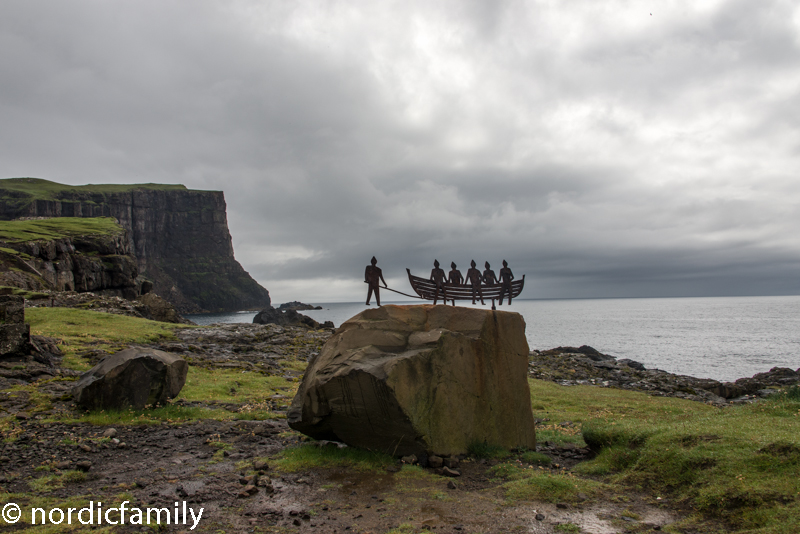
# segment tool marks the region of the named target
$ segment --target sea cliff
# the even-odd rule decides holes
[[[226,206],[223,192],[190,190],[182,185],[156,184],[70,186],[35,178],[0,179],[0,220],[10,220],[24,217],[114,217],[127,232],[128,245],[136,261],[140,274],[153,282],[155,292],[172,303],[180,312],[227,311],[263,308],[270,305],[269,293],[254,280],[234,258],[231,236],[227,224]]]

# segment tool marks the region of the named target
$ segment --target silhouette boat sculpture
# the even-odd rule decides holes
[[[410,269],[406,268],[411,286],[420,298],[428,300],[433,300],[435,305],[437,300],[448,301],[452,301],[452,305],[455,305],[455,300],[473,300],[473,289],[471,285],[454,285],[446,282],[445,286],[446,300],[441,291],[437,291],[436,284],[431,280],[415,276],[411,274]],[[483,300],[492,300],[492,309],[495,309],[495,300],[499,300],[503,284],[501,283],[480,285]],[[518,297],[524,287],[525,275],[520,279],[511,281],[511,299]],[[481,299],[475,292],[476,299]],[[507,293],[503,298],[510,298]]]

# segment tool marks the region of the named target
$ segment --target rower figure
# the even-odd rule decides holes
[[[508,263],[503,259],[503,267],[500,271],[500,277],[502,285],[500,292],[499,301],[498,305],[502,305],[503,298],[507,291],[508,297],[508,304],[511,305],[512,296],[511,281],[515,278],[510,268],[508,268]]]
[[[434,269],[431,270],[430,280],[435,283],[434,306],[437,302],[439,291],[441,290],[443,298],[446,304],[446,293],[445,284],[447,279],[444,270],[441,269],[438,260],[434,260]]]
[[[458,286],[463,285],[463,277],[461,273],[457,268],[456,264],[453,262],[451,262],[451,270],[448,276],[448,282],[452,285]]]
[[[483,273],[482,280],[485,285],[492,285],[497,283],[498,281],[494,271],[490,267],[489,261],[485,261],[485,269]]]
[[[470,268],[467,272],[466,281],[472,288],[472,304],[476,305],[476,291],[481,301],[481,305],[485,305],[481,288],[482,276],[480,272],[476,267],[476,262],[472,259]]]
[[[366,305],[370,305],[371,297],[374,291],[377,305],[380,306],[379,287],[380,289],[379,281],[383,281],[384,287],[388,287],[388,286],[383,278],[381,269],[377,267],[377,259],[373,256],[371,260],[371,265],[368,265],[365,270],[365,280],[368,284],[368,294],[366,302]]]

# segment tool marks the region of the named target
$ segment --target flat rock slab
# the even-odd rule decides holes
[[[524,319],[517,313],[438,305],[404,306],[388,305],[362,312],[341,325],[308,367],[288,414],[290,427],[314,438],[341,441],[357,447],[381,451],[397,456],[434,453],[442,457],[464,453],[472,442],[477,442],[506,447],[535,447],[535,434],[527,376],[528,349]]]
[[[188,363],[178,356],[154,349],[133,347],[105,357],[94,367],[82,375],[72,390],[73,396],[77,404],[85,409],[119,409],[128,408],[141,409],[148,405],[160,404],[177,396],[185,383],[188,370]]]

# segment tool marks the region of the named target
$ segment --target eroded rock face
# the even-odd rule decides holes
[[[28,354],[30,347],[30,325],[24,322],[24,300],[21,296],[7,295],[0,295],[0,360],[18,358]]]
[[[426,453],[444,456],[465,453],[471,442],[484,442],[505,447],[535,447],[535,435],[527,376],[528,348],[523,317],[516,313],[434,305],[410,306],[388,306],[367,310],[345,322],[326,343],[318,357],[310,363],[288,415],[289,426],[316,439],[339,440],[354,446],[385,452],[397,456]]]
[[[154,291],[174,305],[180,313],[220,312],[262,308],[271,304],[268,292],[255,281],[234,258],[231,236],[227,224],[226,205],[222,191],[191,191],[182,186],[166,186],[162,184],[141,184],[119,191],[94,190],[92,185],[74,187],[34,178],[0,179],[0,219],[9,220],[21,217],[115,217],[127,232],[127,242],[139,272],[152,282]],[[36,198],[29,194],[4,187],[19,182],[41,186],[49,191],[48,198]],[[79,290],[77,283],[69,289]]]
[[[72,390],[73,397],[78,405],[85,409],[121,409],[131,407],[139,410],[147,405],[161,404],[177,396],[185,383],[189,364],[180,357],[154,349],[132,347],[106,357],[90,370],[83,374]]]

